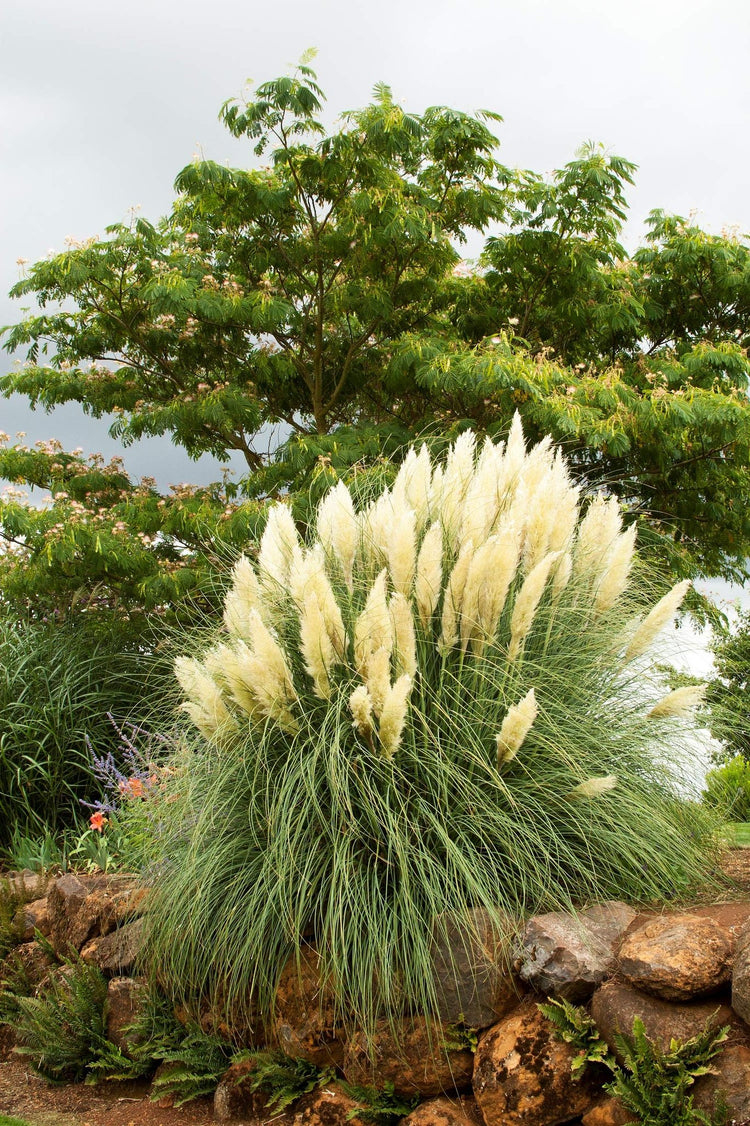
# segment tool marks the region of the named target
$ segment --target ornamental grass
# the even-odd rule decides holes
[[[643,901],[676,895],[708,868],[713,840],[708,816],[679,798],[680,757],[698,694],[663,697],[648,654],[687,593],[683,582],[651,607],[634,572],[635,528],[624,528],[616,500],[597,495],[581,516],[581,498],[562,457],[546,440],[527,451],[518,417],[503,445],[462,433],[443,461],[433,462],[426,446],[409,450],[390,488],[358,507],[342,481],[326,494],[304,540],[284,502],[271,507],[257,560],[239,559],[225,604],[224,628],[200,654],[178,658],[176,669],[190,728],[168,769],[154,821],[150,953],[162,981],[183,997],[203,996],[218,1007],[272,1014],[276,983],[284,964],[314,942],[343,1019],[368,1028],[377,1017],[437,1011],[434,945],[459,930],[470,943],[477,908],[483,908],[501,936],[523,914],[607,897]]]

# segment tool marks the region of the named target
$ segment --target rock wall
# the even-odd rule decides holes
[[[602,1091],[607,1076],[590,1069],[582,1081],[574,1082],[570,1071],[576,1050],[559,1040],[536,1004],[549,996],[587,1005],[611,1051],[617,1053],[616,1033],[631,1034],[635,1017],[642,1019],[649,1039],[667,1048],[672,1038],[689,1039],[709,1024],[730,1026],[730,1036],[711,1073],[695,1084],[695,1105],[709,1112],[718,1093],[725,1099],[736,1123],[750,1123],[750,903],[731,903],[685,911],[639,914],[624,904],[611,901],[575,913],[553,912],[528,919],[511,959],[494,945],[488,919],[473,918],[477,942],[467,948],[457,930],[434,953],[440,1019],[410,1018],[394,1029],[382,1021],[369,1040],[335,1023],[335,1009],[321,979],[317,955],[311,946],[301,966],[288,965],[280,981],[271,1041],[288,1054],[334,1070],[346,1083],[392,1087],[398,1096],[423,1100],[405,1121],[405,1126],[556,1126],[573,1121],[588,1126],[613,1126],[630,1121],[622,1108]],[[26,940],[15,949],[35,984],[50,972],[50,961],[33,936],[38,930],[61,956],[74,950],[109,977],[108,1034],[119,1045],[144,984],[135,974],[148,900],[144,891],[129,877],[65,875],[47,883],[20,879],[25,903],[17,910],[18,933]],[[356,1104],[337,1081],[301,1099],[286,1114],[271,1113],[262,1095],[251,1092],[247,1064],[234,1065],[215,1092],[216,1119],[274,1120],[275,1126],[357,1126]],[[201,1023],[212,1030],[227,1030],[213,1014],[201,1013]],[[246,1031],[246,1044],[258,1047],[258,1028]]]

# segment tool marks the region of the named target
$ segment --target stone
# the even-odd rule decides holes
[[[481,1036],[476,1054],[473,1083],[475,1098],[487,1126],[559,1126],[588,1111],[595,1102],[597,1095],[595,1084],[589,1075],[574,1083],[571,1073],[571,1064],[577,1053],[573,1047],[556,1039],[553,1027],[532,1001],[524,1001],[511,1013]]]
[[[69,953],[71,949],[78,951],[92,938],[110,933],[120,924],[140,913],[145,905],[146,892],[131,876],[77,876],[69,873],[54,881],[47,896],[50,919],[50,935],[54,948],[61,953]]]
[[[746,1023],[750,1024],[750,922],[742,927],[737,937],[733,965],[731,995],[731,1003],[734,1010]]]
[[[689,914],[658,917],[628,935],[620,950],[618,971],[635,987],[667,1000],[685,1001],[710,995],[730,981],[734,944],[723,928],[712,919]]]
[[[267,1107],[267,1096],[264,1092],[252,1090],[249,1078],[256,1067],[252,1060],[242,1060],[230,1066],[220,1081],[214,1095],[214,1119],[224,1122],[241,1116],[254,1122],[262,1122],[273,1116],[276,1120],[278,1113]],[[288,1117],[282,1114],[281,1121]]]
[[[126,1031],[136,1018],[140,1006],[147,992],[147,987],[144,981],[127,977],[117,977],[108,982],[106,1009],[106,1037],[128,1056],[135,1045],[133,1037]]]
[[[14,917],[14,926],[20,936],[25,942],[33,940],[37,931],[44,936],[49,936],[51,926],[47,900],[46,897],[20,905]]]
[[[295,1126],[349,1126],[366,1126],[365,1122],[355,1114],[360,1105],[343,1090],[339,1084],[332,1083],[303,1097],[291,1108],[294,1112],[293,1122]]]
[[[538,992],[563,998],[576,1003],[587,1000],[598,986],[614,969],[617,951],[625,933],[636,916],[632,908],[617,900],[587,908],[575,915],[568,912],[553,912],[533,917],[528,921],[522,936],[518,967],[521,978]]]
[[[134,969],[143,944],[144,930],[144,919],[137,919],[130,923],[127,923],[108,934],[95,937],[82,948],[81,957],[86,963],[95,966],[106,974],[127,974]]]
[[[336,1018],[338,1014],[332,993],[321,980],[319,955],[313,946],[304,949],[299,965],[291,958],[282,972],[277,989],[275,1007],[275,1032],[280,1047],[287,1055],[306,1059],[320,1067],[341,1067],[344,1058],[345,1036],[343,1028]]]
[[[19,964],[22,971],[31,986],[35,988],[47,977],[51,970],[58,965],[43,949],[37,942],[28,942],[15,947],[8,959],[10,974],[14,972],[13,963]],[[4,975],[0,974],[0,978]]]
[[[458,1096],[453,1098],[443,1097],[431,1098],[421,1103],[402,1121],[401,1126],[485,1126],[475,1099],[469,1096]]]
[[[437,1016],[448,1023],[462,1023],[471,1028],[484,1028],[494,1023],[516,1006],[524,988],[509,965],[509,937],[499,934],[488,912],[480,908],[469,910],[465,924],[461,926],[455,913],[446,913],[438,919],[433,960],[438,1007]]]
[[[627,1126],[638,1121],[624,1108],[619,1099],[615,1098],[609,1098],[599,1104],[586,1113],[581,1120],[582,1126]]]
[[[12,872],[6,876],[0,878],[0,895],[4,889],[13,897],[23,902],[30,901],[44,897],[51,882],[48,876],[30,869],[25,869],[18,872]]]
[[[602,1037],[621,1062],[622,1058],[616,1046],[615,1037],[617,1033],[632,1036],[633,1024],[636,1016],[642,1020],[647,1037],[660,1045],[663,1050],[668,1050],[672,1038],[685,1041],[699,1034],[708,1025],[717,1028],[729,1023],[735,1030],[739,1023],[728,1005],[714,1002],[670,1003],[641,992],[624,983],[610,981],[604,983],[592,997],[591,1014]]]
[[[0,1024],[0,1062],[10,1059],[15,1045],[15,1037],[11,1028],[5,1024]]]
[[[378,1021],[371,1036],[355,1031],[347,1042],[343,1063],[343,1070],[347,1081],[352,1084],[382,1086],[387,1083],[393,1083],[396,1093],[405,1096],[417,1094],[423,1097],[459,1090],[470,1086],[474,1061],[473,1054],[467,1050],[450,1050],[443,1047],[450,1031],[447,1027],[422,1017],[404,1018],[394,1033],[388,1021]]]
[[[694,1103],[696,1108],[710,1114],[714,1109],[717,1098],[722,1097],[734,1120],[750,1117],[750,1049],[747,1045],[731,1043],[725,1045],[720,1053],[710,1064],[715,1073],[698,1080],[694,1089]]]

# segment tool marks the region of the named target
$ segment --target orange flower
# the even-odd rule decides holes
[[[133,777],[120,783],[119,788],[121,794],[126,797],[131,798],[143,798],[145,794],[144,782],[139,778]]]
[[[107,823],[107,819],[101,811],[95,811],[90,818],[90,825],[92,829],[101,833]]]

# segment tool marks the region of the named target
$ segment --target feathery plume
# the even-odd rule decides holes
[[[387,542],[387,555],[392,584],[395,590],[409,597],[414,578],[416,559],[416,517],[414,511],[404,503],[394,506]]]
[[[300,617],[300,647],[306,670],[313,680],[315,694],[322,699],[330,699],[331,691],[329,672],[337,656],[327,629],[327,624],[316,595],[311,592],[306,595],[303,611]]]
[[[404,674],[390,687],[386,695],[381,712],[378,731],[382,753],[388,758],[392,758],[400,743],[407,714],[408,701],[412,686],[412,680],[408,674]]]
[[[516,756],[535,720],[538,714],[538,709],[535,697],[535,692],[532,688],[519,703],[510,707],[502,723],[500,733],[496,736],[497,752],[497,764],[499,769],[511,762]]]
[[[347,640],[342,614],[326,571],[324,551],[321,544],[317,543],[309,551],[295,550],[290,566],[288,583],[290,593],[299,611],[303,612],[308,595],[314,594],[317,599],[331,642],[340,661],[344,658]]]
[[[626,662],[641,656],[650,646],[659,634],[673,619],[691,585],[690,580],[683,580],[672,588],[652,609],[639,625],[626,650],[624,658]]]
[[[560,555],[557,565],[553,568],[552,581],[552,598],[558,599],[568,584],[572,575],[573,565],[572,556],[569,550]]]
[[[253,656],[245,641],[237,639],[233,647],[222,644],[216,646],[205,655],[204,663],[207,670],[217,684],[225,686],[231,698],[240,710],[252,718],[257,718],[259,713],[257,697],[252,690],[251,675],[243,664],[244,655]]]
[[[349,700],[349,706],[353,719],[353,725],[358,732],[366,737],[373,731],[373,715],[372,700],[366,685],[359,685],[351,694]]]
[[[580,798],[592,799],[611,791],[617,786],[617,778],[613,775],[591,778],[581,783],[572,789],[566,796],[567,800],[574,800]]]
[[[622,523],[619,503],[616,497],[605,498],[600,492],[593,501],[580,525],[575,554],[575,572],[591,575],[595,579],[600,575],[620,533]]]
[[[678,688],[670,692],[654,705],[648,713],[648,718],[660,718],[689,716],[704,700],[708,684],[700,684]]]
[[[417,559],[414,593],[418,614],[422,625],[426,628],[435,609],[441,592],[442,580],[442,560],[443,542],[442,529],[439,522],[435,522],[429,528],[423,538]]]
[[[245,658],[245,665],[248,671],[251,687],[258,700],[260,710],[289,730],[296,730],[298,725],[290,710],[290,706],[297,701],[291,674],[282,648],[263,622],[257,611],[250,611],[253,649]]]
[[[441,643],[444,648],[449,648],[456,644],[459,638],[458,622],[461,611],[468,572],[473,556],[473,547],[469,544],[465,544],[461,550],[448,580],[443,601],[441,639]]]
[[[317,534],[326,552],[335,556],[342,570],[347,587],[351,592],[353,585],[353,567],[359,536],[359,527],[351,494],[343,481],[339,481],[325,496],[318,507],[316,521]]]
[[[376,716],[380,715],[390,688],[390,674],[391,670],[390,663],[390,651],[384,647],[380,647],[372,652],[368,660],[365,682],[372,701],[373,712]]]
[[[235,564],[232,573],[232,585],[226,596],[223,615],[226,628],[232,636],[248,639],[250,609],[257,609],[262,615],[263,607],[259,583],[253,567],[247,557],[243,556]]]
[[[396,592],[391,596],[389,604],[394,642],[394,664],[397,673],[407,673],[414,679],[417,669],[416,639],[413,615],[410,602],[402,593]]]
[[[596,613],[604,613],[612,607],[626,588],[633,560],[637,530],[637,526],[633,524],[618,536],[599,581],[594,600],[594,608]]]
[[[464,431],[455,441],[449,452],[442,481],[440,502],[443,527],[448,540],[456,547],[458,546],[459,532],[463,515],[466,493],[473,476],[474,464],[475,437],[472,431]]]
[[[390,657],[393,645],[392,630],[386,595],[386,571],[382,570],[376,578],[368,595],[363,609],[355,622],[354,633],[354,653],[355,665],[359,674],[365,674],[372,652],[384,647]]]
[[[484,545],[475,552],[467,581],[467,590],[472,587],[472,596],[469,602],[472,614],[476,603],[476,635],[472,638],[475,651],[480,651],[484,645],[494,639],[500,618],[505,605],[509,589],[517,570],[519,560],[520,538],[514,525],[506,524],[497,535],[490,537]]]
[[[530,630],[552,566],[559,557],[559,551],[548,555],[529,573],[516,597],[511,620],[511,638],[508,655],[509,660],[515,660]]]
[[[231,714],[224,701],[221,690],[202,663],[192,658],[178,657],[175,662],[175,673],[178,681],[188,699],[182,706],[195,725],[207,739],[213,739],[222,727],[231,720]]]
[[[282,503],[277,503],[270,508],[266,525],[261,541],[258,560],[261,576],[271,580],[271,584],[283,589],[287,584],[289,569],[295,549],[300,549],[300,539],[289,507]]]

